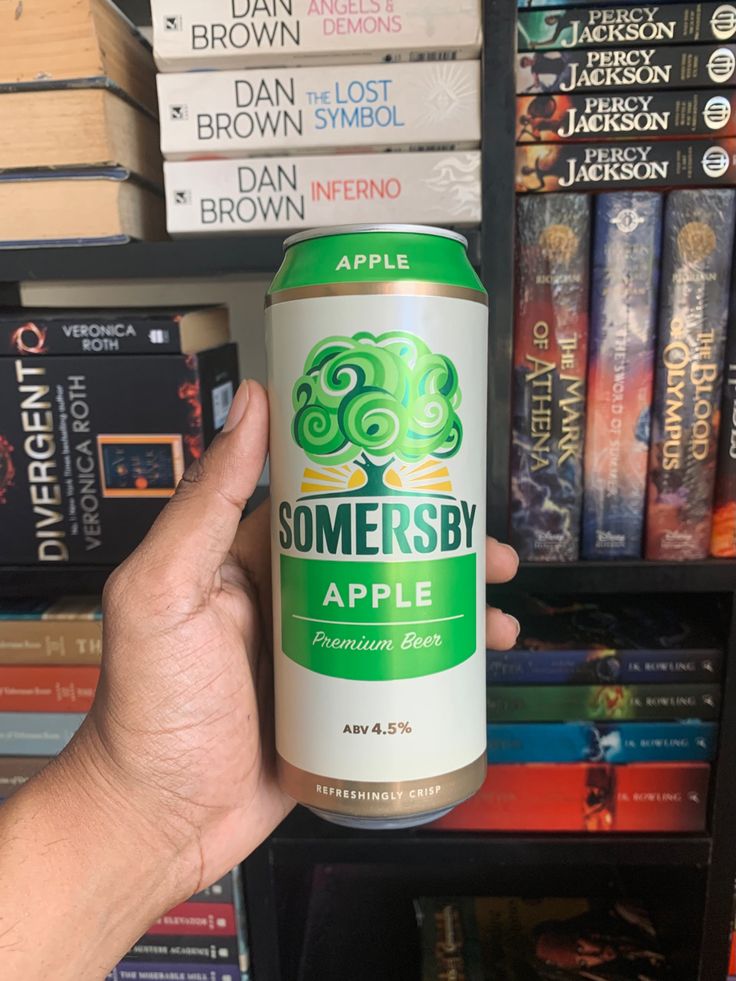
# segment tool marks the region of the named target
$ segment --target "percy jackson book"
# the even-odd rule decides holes
[[[732,303],[730,316],[724,373],[720,430],[711,543],[711,555],[720,558],[736,558],[736,311]]]

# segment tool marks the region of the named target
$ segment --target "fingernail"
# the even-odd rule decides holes
[[[512,555],[518,564],[519,558],[518,553],[510,544],[504,543],[499,542],[498,544]]]
[[[506,614],[507,619],[512,622],[515,628],[516,632],[516,637],[518,638],[521,628],[520,624],[516,617],[510,614]]]
[[[230,431],[236,427],[242,419],[246,411],[249,399],[248,381],[244,379],[239,386],[236,392],[231,405],[222,431],[226,432]]]

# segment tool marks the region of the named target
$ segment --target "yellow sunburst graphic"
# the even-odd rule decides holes
[[[345,464],[340,466],[313,468],[305,468],[301,485],[301,493],[305,494],[326,493],[334,493],[357,490],[366,483],[366,477],[364,471],[352,464]]]
[[[430,457],[418,465],[408,464],[395,465],[388,469],[385,476],[385,483],[390,487],[401,490],[419,492],[451,493],[453,489],[449,471],[446,465]]]

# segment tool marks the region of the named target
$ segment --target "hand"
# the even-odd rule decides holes
[[[224,429],[201,460],[191,468],[143,542],[112,576],[104,593],[104,654],[102,675],[94,705],[77,737],[51,768],[57,787],[63,785],[71,796],[82,785],[87,804],[72,813],[105,815],[99,822],[123,849],[129,849],[161,884],[155,899],[136,913],[142,922],[127,927],[133,938],[110,938],[107,948],[120,944],[118,958],[155,916],[217,879],[251,852],[278,825],[294,804],[281,792],[275,779],[271,686],[270,520],[265,506],[241,522],[242,512],[263,468],[267,450],[268,404],[264,388],[252,381],[240,386]],[[514,576],[519,561],[512,549],[489,539],[486,552],[489,582],[503,582]],[[498,649],[512,646],[518,633],[517,621],[492,608],[487,613],[487,642]]]

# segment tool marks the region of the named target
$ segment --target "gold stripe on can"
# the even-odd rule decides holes
[[[267,308],[278,303],[311,298],[334,296],[378,295],[415,296],[437,296],[470,301],[488,306],[488,297],[484,292],[468,288],[430,282],[405,280],[407,281],[390,281],[371,283],[332,283],[286,289],[267,295],[265,304]]]

